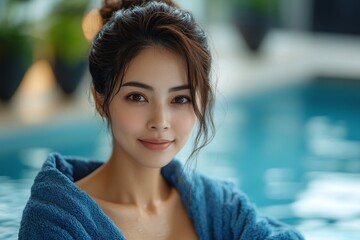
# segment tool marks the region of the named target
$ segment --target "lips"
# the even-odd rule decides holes
[[[151,150],[159,151],[167,149],[174,141],[173,140],[159,139],[139,139],[140,143],[147,148]]]

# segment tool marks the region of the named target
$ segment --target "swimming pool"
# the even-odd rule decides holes
[[[233,98],[221,98],[217,103],[215,111],[217,134],[212,143],[203,150],[198,159],[197,169],[211,176],[235,182],[256,204],[262,213],[270,215],[295,226],[303,232],[307,239],[360,239],[360,81],[354,80],[316,78],[309,81],[305,81],[300,84],[274,89]],[[69,155],[79,155],[94,158],[105,159],[109,152],[110,140],[102,121],[96,118],[55,121],[35,128],[13,130],[0,134],[0,239],[16,239],[22,211],[30,193],[30,187],[35,176],[47,154],[53,150]],[[190,148],[188,145],[178,157],[182,158]]]

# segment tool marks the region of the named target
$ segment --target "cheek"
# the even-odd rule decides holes
[[[187,113],[183,113],[177,118],[176,119],[176,123],[173,125],[175,126],[178,133],[184,136],[188,137],[191,133],[195,125],[196,121],[196,116],[194,112],[192,111]]]
[[[126,133],[129,132],[135,132],[139,130],[139,129],[143,124],[143,117],[139,116],[140,115],[135,112],[131,111],[127,111],[127,110],[128,109],[124,108],[122,110],[114,111],[111,112],[111,116],[112,126],[113,131]]]

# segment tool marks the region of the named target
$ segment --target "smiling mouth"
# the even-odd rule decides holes
[[[159,151],[167,149],[174,141],[174,140],[155,139],[147,139],[143,140],[139,139],[140,143],[147,148],[151,150]]]

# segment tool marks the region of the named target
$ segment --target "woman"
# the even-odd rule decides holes
[[[30,199],[24,211],[19,237],[21,239],[204,239],[303,239],[294,230],[273,220],[258,217],[256,211],[244,195],[231,184],[211,179],[196,173],[189,176],[178,161],[172,159],[185,144],[195,125],[199,124],[191,158],[207,143],[211,136],[213,126],[212,117],[213,94],[210,82],[211,57],[204,33],[196,23],[191,14],[179,8],[171,1],[105,1],[100,12],[105,24],[93,41],[89,58],[90,70],[93,82],[92,91],[98,113],[106,119],[113,138],[112,154],[105,164],[72,157],[66,157],[55,153],[50,155],[35,180]]]

